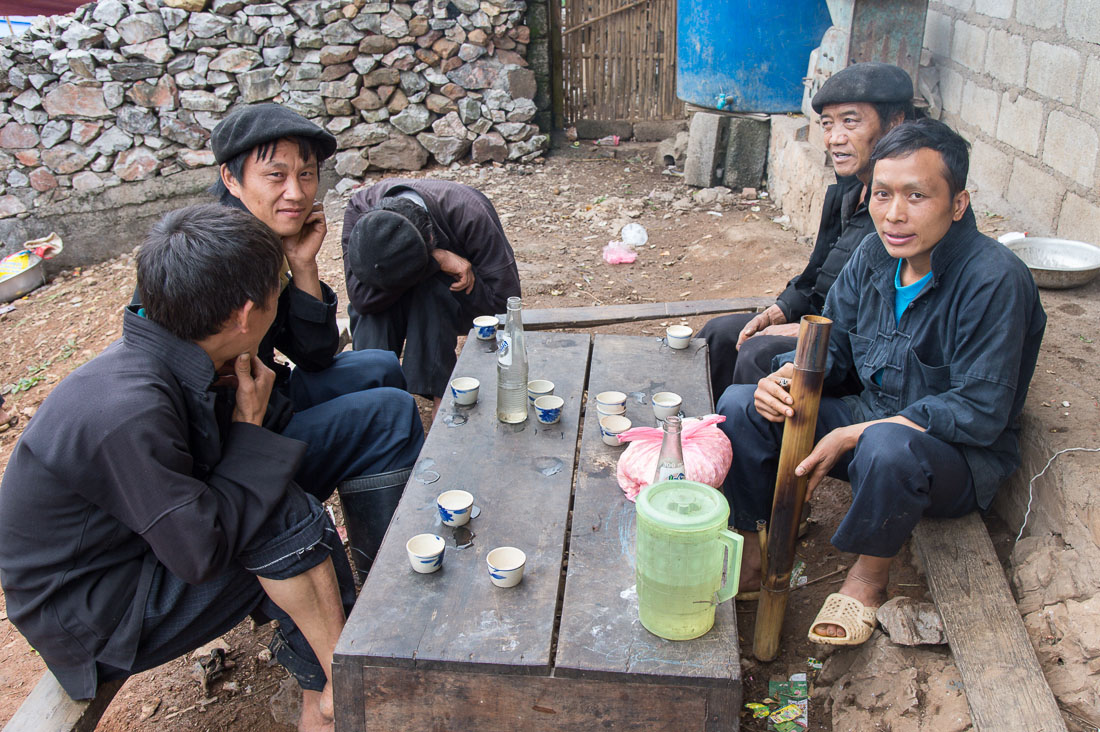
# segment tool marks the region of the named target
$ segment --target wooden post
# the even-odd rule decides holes
[[[790,385],[794,415],[786,420],[782,439],[764,565],[768,568],[763,576],[755,626],[753,654],[760,661],[773,661],[778,654],[780,636],[788,599],[799,523],[806,492],[807,478],[796,476],[795,469],[810,453],[813,446],[832,321],[824,317],[808,315],[801,319],[795,358],[795,373]]]

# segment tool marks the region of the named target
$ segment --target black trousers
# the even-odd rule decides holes
[[[958,517],[978,509],[974,484],[966,461],[959,447],[902,424],[886,423],[871,425],[862,434],[854,449],[844,454],[829,474],[833,477],[851,482],[852,504],[830,542],[840,551],[886,558],[896,556],[922,516]],[[770,520],[783,426],[763,419],[753,404],[753,385],[733,385],[718,399],[718,412],[728,418],[719,427],[733,442],[733,462],[722,487],[731,505],[731,523],[740,530],[755,531],[757,519]],[[852,424],[853,416],[843,400],[826,396],[821,399],[815,437],[815,442],[834,429]]]
[[[772,372],[771,364],[774,356],[794,350],[797,342],[796,338],[780,336],[757,335],[745,340],[739,352],[735,345],[742,329],[757,314],[753,313],[738,313],[710,319],[699,332],[699,337],[705,339],[708,345],[712,393],[719,396],[732,384],[753,384]]]
[[[211,580],[191,586],[157,562],[144,610],[142,630],[135,656],[128,668],[122,669],[100,663],[97,667],[98,683],[125,677],[159,666],[225,634],[249,614],[261,622],[277,620],[279,626],[269,645],[275,658],[295,677],[302,689],[321,691],[326,681],[325,673],[304,635],[288,615],[265,594],[256,576],[279,580],[296,576],[332,558],[345,612],[350,612],[355,600],[355,588],[348,560],[337,532],[320,502],[293,484],[288,488],[282,511],[276,513],[266,531],[238,556],[238,563]]]
[[[464,294],[451,292],[449,288],[454,279],[442,273],[438,273],[405,292],[389,309],[379,313],[360,314],[349,305],[354,350],[377,349],[390,351],[402,358],[402,367],[409,392],[428,397],[443,397],[457,358],[455,351],[458,335],[467,333],[472,325],[472,315],[465,313],[461,300]]]

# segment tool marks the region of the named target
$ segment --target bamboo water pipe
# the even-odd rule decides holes
[[[772,661],[778,655],[779,641],[788,601],[799,523],[804,502],[808,478],[796,476],[795,469],[809,454],[813,447],[832,321],[820,316],[807,315],[801,319],[794,364],[795,372],[790,385],[794,416],[786,419],[782,438],[771,517],[768,526],[766,554],[762,558],[764,569],[754,632],[753,656],[760,661]]]

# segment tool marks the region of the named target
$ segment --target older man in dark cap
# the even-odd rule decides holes
[[[337,301],[333,290],[320,281],[316,258],[327,230],[321,204],[316,201],[320,164],[337,149],[333,136],[287,108],[271,103],[237,107],[213,130],[211,143],[221,174],[212,191],[224,204],[248,211],[281,237],[285,258],[284,275],[275,319],[259,346],[258,357],[277,374],[264,420],[265,427],[309,445],[295,481],[323,501],[338,487],[353,554],[361,576],[365,577],[423,442],[423,428],[414,399],[408,394],[398,360],[386,351],[336,353],[340,341],[336,324]],[[276,349],[295,365],[293,369],[275,360]]]
[[[514,255],[494,207],[485,195],[468,186],[446,181],[387,179],[355,193],[346,209],[342,241],[355,348],[385,349],[399,355],[404,350],[403,366],[410,392],[432,397],[437,408],[456,360],[455,351],[457,336],[468,331],[475,316],[503,312],[508,296],[520,296],[520,282]]]
[[[828,291],[858,243],[875,229],[866,205],[871,169],[871,152],[878,141],[892,128],[913,116],[913,84],[905,70],[889,64],[871,62],[852,65],[829,78],[811,100],[814,111],[820,115],[826,147],[838,179],[827,190],[815,246],[805,270],[790,281],[775,303],[759,314],[734,314],[710,320],[699,333],[709,345],[712,386],[714,394],[721,394],[732,383],[754,383],[772,371],[772,357],[794,349],[800,317],[807,314],[821,314]]]

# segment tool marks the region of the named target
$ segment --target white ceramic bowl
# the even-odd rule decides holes
[[[437,506],[442,523],[447,526],[454,527],[462,526],[470,521],[474,498],[469,492],[463,490],[449,490],[437,496]]]
[[[516,547],[500,547],[490,551],[486,557],[489,575],[492,582],[496,586],[506,588],[515,586],[522,580],[523,576],[526,558],[525,553]]]
[[[675,349],[679,350],[687,348],[693,334],[693,329],[688,326],[682,325],[670,325],[666,330],[666,337],[669,347]]]
[[[477,340],[495,340],[496,332],[499,322],[498,317],[487,315],[474,318],[473,322],[476,334]]]
[[[528,395],[529,403],[533,404],[536,399],[542,396],[548,396],[553,394],[555,387],[554,382],[547,380],[540,379],[538,380],[532,380],[528,382]]]
[[[608,446],[620,446],[618,435],[630,429],[632,424],[630,420],[624,416],[618,415],[609,415],[601,418],[599,421],[602,439]]]
[[[540,423],[548,425],[557,423],[560,419],[564,404],[564,400],[560,397],[551,395],[549,396],[540,396],[534,402],[536,418]]]
[[[597,407],[621,407],[625,408],[625,404],[627,397],[625,393],[618,391],[605,391],[596,395]]]
[[[477,402],[480,383],[478,379],[471,377],[460,377],[453,379],[450,383],[450,387],[455,404],[464,406],[468,406]]]
[[[654,413],[657,419],[663,420],[670,416],[679,414],[682,401],[680,395],[670,392],[660,392],[653,395],[651,401],[652,401]]]
[[[417,572],[424,574],[436,572],[442,565],[445,548],[445,542],[443,538],[434,534],[418,534],[407,541],[406,547],[411,567]]]

